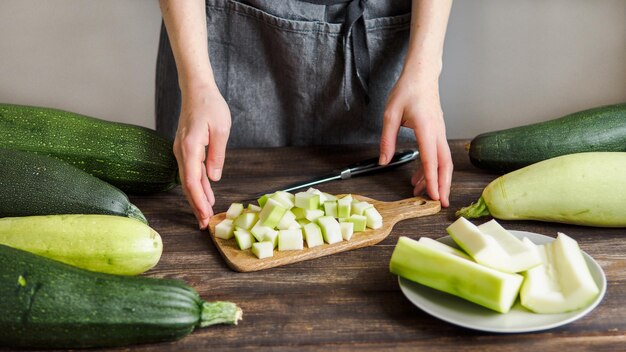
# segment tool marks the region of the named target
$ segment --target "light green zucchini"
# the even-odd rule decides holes
[[[483,190],[482,195],[477,202],[458,211],[455,215],[469,218],[474,218],[490,215],[497,219],[512,220],[535,220],[601,227],[626,227],[626,152],[591,152],[564,155],[536,163],[504,175],[494,180]]]
[[[70,214],[64,215],[33,216],[0,218],[0,244],[20,249],[88,270],[113,274],[136,275],[144,272],[158,264],[162,251],[162,243],[160,235],[147,225],[134,219],[111,215],[90,215]]]

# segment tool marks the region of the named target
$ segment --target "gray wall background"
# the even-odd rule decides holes
[[[449,138],[468,138],[482,132],[545,120],[590,107],[626,101],[626,0],[529,0],[509,1],[487,0],[455,0],[448,28],[444,57],[444,69],[441,79],[441,94]],[[157,0],[47,0],[0,0],[0,102],[47,106],[73,111],[108,120],[126,122],[154,128],[154,76],[160,19]]]

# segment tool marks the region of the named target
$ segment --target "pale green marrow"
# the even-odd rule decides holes
[[[144,272],[158,264],[162,251],[162,243],[160,235],[146,224],[134,219],[110,215],[79,215],[71,214],[4,218],[0,218],[0,244],[23,250],[91,271],[124,275],[136,275]]]
[[[592,152],[565,155],[542,161],[512,172],[497,178],[488,185],[477,202],[457,212],[457,216],[472,218],[490,215],[497,219],[512,220],[535,220],[601,227],[626,227],[626,152]]]

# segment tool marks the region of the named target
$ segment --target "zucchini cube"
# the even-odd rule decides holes
[[[276,227],[280,230],[284,230],[290,228],[290,226],[294,223],[296,223],[296,216],[291,210],[287,210]]]
[[[306,242],[308,247],[311,248],[318,246],[323,245],[324,242],[321,230],[319,226],[315,223],[311,222],[303,226],[303,230]]]
[[[324,211],[326,216],[331,216],[337,218],[337,201],[335,200],[331,200],[333,201],[328,201],[324,202]]]
[[[307,210],[311,210],[318,209],[320,205],[320,195],[310,192],[300,192],[295,194],[295,206]]]
[[[234,230],[234,235],[237,243],[240,249],[241,250],[245,250],[251,248],[252,245],[255,241],[254,237],[248,230],[240,228],[236,228],[235,232]]]
[[[259,214],[259,220],[263,226],[267,226],[272,228],[276,227],[288,209],[287,207],[272,198],[268,198],[267,201]]]
[[[235,226],[234,227],[233,220],[231,219],[225,219],[216,225],[215,230],[215,237],[227,240],[228,239],[232,238]]]
[[[382,217],[376,208],[372,207],[365,210],[364,214],[366,218],[366,226],[372,229],[376,229],[381,228],[383,224],[383,220]]]
[[[270,242],[272,243],[274,248],[276,248],[278,244],[278,239],[279,231],[271,229],[270,230],[266,232],[263,236],[263,241]]]
[[[353,231],[356,232],[361,232],[366,230],[367,220],[366,216],[362,215],[358,215],[354,214],[356,215],[352,215],[348,218],[344,219],[345,222],[351,222],[354,224]]]
[[[272,243],[270,242],[256,242],[252,244],[252,252],[257,258],[262,259],[266,258],[274,256],[273,255],[273,251],[274,247]]]
[[[243,213],[236,218],[233,223],[237,227],[249,230],[257,223],[259,217],[259,213],[250,212],[248,213]]]
[[[303,235],[301,229],[292,229],[290,230],[280,230],[278,236],[278,251],[297,250],[303,250]]]
[[[226,219],[234,219],[241,215],[244,209],[243,204],[241,203],[232,203],[229,207],[226,213]]]
[[[324,216],[317,219],[317,222],[321,229],[323,237],[326,243],[331,244],[343,241],[343,238],[339,222],[334,218],[330,216]]]
[[[352,199],[351,195],[347,195],[342,198],[337,200],[337,218],[347,218],[350,216],[351,212]]]
[[[350,222],[341,222],[340,224],[340,228],[343,239],[347,241],[350,240],[353,234],[354,230],[354,223]]]

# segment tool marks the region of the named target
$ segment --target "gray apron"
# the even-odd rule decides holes
[[[231,111],[232,125],[228,148],[357,143],[378,143],[382,129],[383,114],[388,95],[400,74],[408,44],[411,0],[376,0],[362,1],[367,48],[370,69],[367,87],[363,87],[354,67],[355,60],[350,42],[345,42],[342,30],[348,4],[320,5],[302,1],[222,0],[206,0],[208,43],[209,56],[217,84]],[[161,34],[157,61],[156,84],[156,130],[173,140],[176,132],[181,101],[176,68],[164,25]],[[411,131],[402,128],[400,138],[414,138]]]

